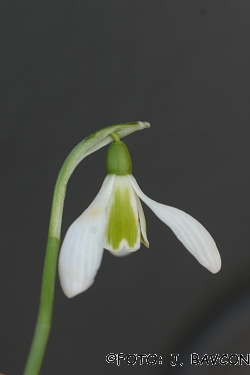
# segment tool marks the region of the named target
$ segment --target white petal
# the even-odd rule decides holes
[[[146,222],[142,206],[139,198],[137,194],[135,192],[137,206],[139,217],[140,226],[141,234],[141,242],[147,247],[149,247],[149,244],[146,233]],[[131,249],[124,248],[120,250],[109,250],[112,254],[118,257],[121,257],[126,256],[132,253]]]
[[[144,212],[139,198],[137,194],[136,195],[137,207],[138,209],[140,225],[141,233],[141,242],[147,247],[149,247],[149,242],[147,238],[146,231],[146,222]]]
[[[215,242],[207,230],[195,219],[186,213],[178,209],[158,203],[147,197],[140,189],[134,177],[130,175],[129,178],[137,194],[162,221],[170,227],[177,237],[187,249],[198,261],[201,264],[211,272],[216,273],[221,269],[221,259],[217,248]]]
[[[107,220],[106,213],[106,207],[111,195],[114,177],[110,175],[106,177],[98,194],[92,203],[84,212],[70,227],[67,232],[60,251],[59,260],[59,275],[62,288],[66,296],[70,298],[84,291],[90,287],[94,281],[95,276],[100,266],[103,252],[103,239]]]
[[[130,181],[126,175],[116,175],[114,180],[112,194],[107,211],[108,217],[104,247],[116,255],[123,255],[127,254],[127,251],[137,251],[140,247],[140,227],[138,217],[137,196],[132,186]]]
[[[124,247],[122,249],[118,250],[110,250],[108,249],[109,252],[113,255],[118,257],[122,257],[132,254],[130,253],[134,252],[129,249]]]

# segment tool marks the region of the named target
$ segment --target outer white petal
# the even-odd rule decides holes
[[[189,251],[198,261],[201,264],[211,272],[216,273],[221,269],[221,259],[217,248],[215,242],[209,233],[196,219],[184,212],[178,209],[158,203],[147,197],[140,189],[134,177],[130,175],[129,178],[137,194],[160,219],[171,228],[177,237]]]
[[[107,220],[106,213],[106,207],[111,195],[114,177],[110,175],[106,177],[98,194],[92,203],[74,223],[70,227],[67,232],[60,251],[59,260],[59,276],[62,288],[66,296],[70,298],[84,291],[90,287],[94,281],[95,276],[100,266],[103,252],[103,239]]]

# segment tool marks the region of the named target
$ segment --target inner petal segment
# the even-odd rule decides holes
[[[106,232],[106,241],[105,248],[112,251],[118,251],[125,250],[134,251],[140,248],[140,228],[139,224],[137,203],[135,193],[127,176],[116,176],[114,182],[112,195],[108,210],[108,216]]]

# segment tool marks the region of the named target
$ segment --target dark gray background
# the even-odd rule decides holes
[[[151,122],[151,128],[125,138],[133,160],[133,173],[144,192],[153,199],[182,209],[196,218],[212,233],[222,256],[222,270],[213,276],[191,256],[168,228],[145,206],[150,250],[144,247],[127,258],[117,259],[106,251],[94,284],[87,292],[69,300],[63,294],[57,279],[53,325],[41,374],[149,374],[226,373],[249,373],[249,366],[190,366],[190,354],[250,353],[250,325],[249,321],[250,259],[249,239],[250,217],[249,143],[250,55],[250,4],[248,0],[204,0],[84,1],[68,0],[18,1],[2,0],[1,83],[1,200],[0,305],[0,372],[10,375],[22,374],[33,333],[37,312],[52,193],[57,174],[65,157],[78,142],[99,128],[116,123],[140,120]],[[73,221],[90,203],[98,191],[105,176],[105,148],[87,158],[76,170],[68,186],[63,221],[62,236]],[[104,357],[109,353],[156,353],[162,356],[164,363],[152,366],[106,364]],[[170,367],[171,353],[179,353],[184,366]]]

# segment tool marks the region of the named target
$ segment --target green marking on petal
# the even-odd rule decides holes
[[[137,214],[132,206],[130,192],[128,187],[118,187],[115,189],[113,202],[112,202],[109,214],[107,230],[107,243],[111,246],[113,250],[118,250],[120,245],[123,240],[126,240],[127,246],[133,250],[137,242],[138,232],[138,227],[139,223]]]

